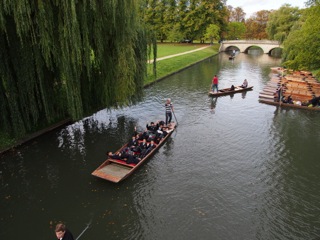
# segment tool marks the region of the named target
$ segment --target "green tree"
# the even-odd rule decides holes
[[[219,34],[220,30],[218,26],[214,24],[210,24],[207,28],[206,30],[205,37],[206,39],[210,40],[211,45],[212,44],[214,39],[217,40],[219,40]]]
[[[154,23],[157,39],[160,39],[161,42],[166,39],[166,25],[167,23],[165,22],[167,15],[166,16],[167,6],[167,0],[156,0],[157,3],[154,9],[155,14]]]
[[[239,39],[243,38],[244,35],[246,31],[246,27],[244,23],[240,22],[231,22],[228,24],[227,39]]]
[[[175,0],[168,0],[168,1],[164,15],[164,20],[163,27],[165,34],[169,40],[174,41],[178,41],[184,37],[182,36],[176,37],[175,34],[177,29],[176,22],[177,21],[176,17],[177,13],[176,2]]]
[[[269,18],[266,29],[269,39],[280,41],[282,43],[287,37],[292,27],[295,23],[297,21],[298,21],[301,15],[301,9],[300,11],[298,7],[292,7],[288,4],[285,4],[277,10],[270,13]]]
[[[296,70],[317,70],[316,74],[319,78],[320,74],[319,68],[320,64],[320,26],[318,22],[320,18],[320,7],[316,5],[304,10],[299,22],[294,30],[290,32],[287,38],[283,43],[284,47],[283,56],[284,65],[291,69]]]
[[[156,32],[159,40],[167,38],[170,40],[177,39],[177,37],[182,37],[177,40],[189,39],[193,40],[196,39],[201,39],[204,35],[207,27],[211,24],[217,24],[221,29],[221,26],[225,25],[225,18],[227,15],[227,11],[223,1],[219,0],[165,0],[146,0],[144,6],[146,8],[145,12],[142,16],[143,21],[149,26],[149,28]]]

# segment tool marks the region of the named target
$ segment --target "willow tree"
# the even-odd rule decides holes
[[[146,70],[147,52],[147,40],[144,29],[140,24],[138,14],[139,0],[40,0],[36,1],[22,0],[1,0],[0,5],[0,54],[1,58],[0,71],[0,132],[8,132],[13,136],[21,136],[26,133],[68,117],[77,119],[99,108],[125,104],[142,88]]]

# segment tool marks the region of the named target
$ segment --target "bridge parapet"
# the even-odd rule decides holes
[[[227,40],[222,42],[227,44],[232,43],[236,43],[243,44],[243,43],[247,44],[251,44],[255,43],[260,44],[274,44],[278,45],[280,44],[279,41],[269,40]]]

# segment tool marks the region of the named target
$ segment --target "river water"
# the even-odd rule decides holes
[[[259,103],[258,95],[270,78],[270,67],[279,65],[280,60],[265,55],[239,54],[234,61],[228,60],[228,55],[220,54],[170,77],[146,89],[142,101],[132,106],[118,110],[102,110],[83,120],[44,135],[0,158],[0,239],[14,240],[19,239],[54,239],[53,227],[59,221],[64,221],[76,238],[90,224],[80,239],[84,240],[125,239],[211,239],[320,239],[320,160],[319,156],[320,136],[320,113],[296,109],[283,109]],[[104,161],[107,150],[115,151],[129,139],[135,126],[142,130],[147,122],[164,118],[164,100],[168,97],[172,98],[178,123],[178,128],[160,150],[134,174],[120,184],[114,184],[91,176],[91,172]],[[241,84],[245,78],[255,87],[253,91],[212,99],[207,96],[213,74],[218,74],[220,88]]]

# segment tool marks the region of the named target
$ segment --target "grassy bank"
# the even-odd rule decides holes
[[[220,44],[215,44],[205,49],[179,56],[159,61],[157,61],[157,74],[156,79],[153,75],[153,64],[149,64],[147,71],[148,76],[145,80],[145,85],[149,84],[159,79],[176,72],[202,60],[214,55],[218,53],[219,48]],[[160,57],[162,53],[160,51],[170,52],[177,51],[177,46],[167,44],[158,50]],[[170,50],[171,47],[174,50]],[[194,49],[189,49],[189,51]],[[171,54],[176,54],[176,52]]]
[[[171,44],[165,43],[167,44],[158,44],[157,47],[157,57],[160,58],[162,57],[180,53],[189,51],[194,50],[202,47],[206,45],[196,44],[178,44],[180,43]],[[153,53],[151,53],[151,55],[150,59],[153,59]]]

